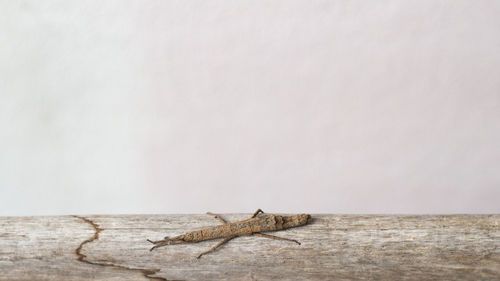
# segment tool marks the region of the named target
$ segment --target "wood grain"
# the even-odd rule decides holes
[[[270,234],[298,240],[303,245],[253,236],[235,238],[216,251],[199,259],[195,256],[216,244],[218,240],[202,242],[194,244],[172,245],[149,252],[150,245],[145,239],[161,239],[165,236],[175,236],[190,231],[221,224],[212,217],[207,215],[94,215],[88,216],[24,217],[0,217],[0,280],[349,280],[500,280],[500,215],[427,215],[419,216],[397,215],[380,216],[372,215],[313,215],[312,224]],[[248,218],[250,214],[220,215],[229,222]]]

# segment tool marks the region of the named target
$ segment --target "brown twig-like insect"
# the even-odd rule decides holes
[[[262,233],[263,232],[277,231],[300,226],[307,224],[312,217],[308,214],[300,214],[291,216],[269,215],[265,215],[257,216],[261,213],[265,213],[259,208],[251,218],[244,220],[232,223],[227,222],[219,216],[208,212],[207,214],[211,215],[224,224],[222,225],[187,233],[172,238],[166,237],[162,240],[155,241],[147,240],[155,245],[149,250],[168,245],[190,243],[194,243],[208,240],[224,238],[223,240],[213,247],[197,256],[198,258],[215,250],[232,239],[239,236],[247,236],[254,235],[266,238],[294,242],[300,245],[300,242],[292,239],[284,238]]]

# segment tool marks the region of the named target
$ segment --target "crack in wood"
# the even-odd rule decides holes
[[[207,217],[199,215],[139,215],[85,216],[78,218],[73,216],[29,217],[0,217],[0,280],[90,280],[153,280],[147,277],[161,276],[160,280],[182,279],[197,280],[297,280],[405,280],[500,280],[500,215],[376,215],[315,215],[316,222],[308,226],[291,232],[305,244],[301,247],[283,247],[280,242],[264,246],[261,239],[244,238],[222,254],[215,254],[202,260],[193,259],[192,255],[204,245],[189,245],[169,248],[154,255],[148,252],[147,236],[160,232],[179,233],[185,228],[202,229],[208,226]],[[243,219],[248,216],[233,214],[232,218]],[[156,274],[154,268],[162,269]]]
[[[158,280],[169,281],[165,278],[161,277],[150,276],[160,271],[160,269],[149,269],[131,268],[124,266],[111,263],[95,262],[88,260],[86,255],[81,252],[84,245],[92,242],[99,239],[99,233],[105,230],[99,226],[99,225],[87,218],[75,215],[74,217],[79,219],[92,226],[95,232],[94,232],[93,236],[85,240],[75,249],[75,253],[77,256],[77,260],[88,264],[115,268],[123,270],[134,271],[142,273],[144,277],[145,277],[151,280]]]

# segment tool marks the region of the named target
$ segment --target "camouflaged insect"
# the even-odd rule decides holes
[[[266,232],[277,231],[305,225],[311,220],[310,214],[300,214],[289,216],[285,216],[268,214],[257,216],[264,211],[258,209],[251,218],[237,222],[229,223],[224,220],[219,216],[208,212],[207,214],[211,215],[223,223],[222,225],[186,233],[172,238],[166,237],[162,240],[155,241],[147,240],[155,245],[150,250],[160,247],[168,245],[191,243],[196,243],[202,241],[225,238],[213,247],[197,256],[198,258],[215,250],[232,239],[241,236],[248,236],[253,235],[278,240],[294,242],[300,245],[300,242],[292,239],[284,238],[262,233],[260,232]]]

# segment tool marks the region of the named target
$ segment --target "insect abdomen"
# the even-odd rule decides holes
[[[227,225],[220,225],[222,226],[218,226],[191,232],[184,234],[183,240],[187,242],[197,242],[214,239],[223,238],[224,238],[228,236]]]

